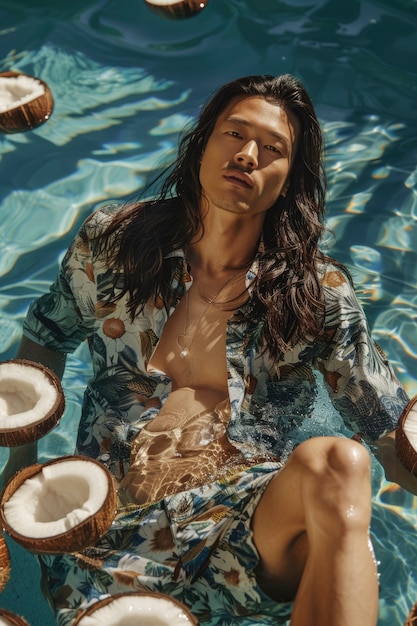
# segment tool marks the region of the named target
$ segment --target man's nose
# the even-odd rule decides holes
[[[240,165],[254,169],[258,166],[258,146],[255,140],[250,140],[245,143],[235,155],[234,160]]]

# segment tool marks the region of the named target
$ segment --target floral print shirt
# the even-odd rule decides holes
[[[299,343],[276,362],[271,358],[262,338],[262,319],[257,323],[237,323],[241,311],[237,311],[227,327],[226,348],[231,417],[228,429],[228,437],[249,459],[260,454],[284,458],[301,439],[316,434],[329,434],[329,416],[352,434],[357,433],[371,441],[394,429],[408,398],[382,352],[373,342],[363,310],[349,281],[338,267],[330,264],[320,267],[326,307],[324,339],[309,343]],[[95,238],[109,223],[117,209],[115,204],[99,210],[87,219],[72,243],[63,261],[59,275],[49,292],[31,304],[24,327],[24,334],[37,343],[56,351],[70,353],[86,340],[91,354],[93,374],[85,393],[77,442],[77,452],[106,462],[117,477],[128,465],[130,442],[148,420],[153,418],[170,393],[171,381],[163,374],[147,371],[147,366],[167,319],[192,282],[183,250],[178,250],[164,260],[173,264],[176,301],[169,312],[160,299],[148,303],[132,322],[126,307],[126,296],[112,304],[107,303],[115,279],[114,272],[97,252]],[[249,291],[257,270],[256,258],[246,277]]]

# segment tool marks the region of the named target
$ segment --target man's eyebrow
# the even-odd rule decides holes
[[[266,128],[265,130],[268,134],[276,139],[280,142],[285,144],[289,148],[291,148],[290,142],[288,140],[285,136],[275,131]],[[231,122],[240,124],[247,127],[252,125],[245,119],[234,116],[230,116],[223,121],[227,122]]]

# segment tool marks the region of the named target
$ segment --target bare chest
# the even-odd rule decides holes
[[[215,390],[227,390],[226,341],[226,327],[228,319],[233,315],[234,311],[229,309],[225,310],[223,306],[217,303],[203,300],[196,291],[190,290],[189,295],[184,297],[174,312],[169,318],[148,367],[164,372],[171,378],[173,389],[184,387],[201,388],[207,388]]]

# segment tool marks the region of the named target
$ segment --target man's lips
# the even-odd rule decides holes
[[[244,172],[237,170],[229,170],[231,169],[225,171],[224,178],[232,182],[236,182],[248,188],[253,188],[254,184],[250,176]]]

